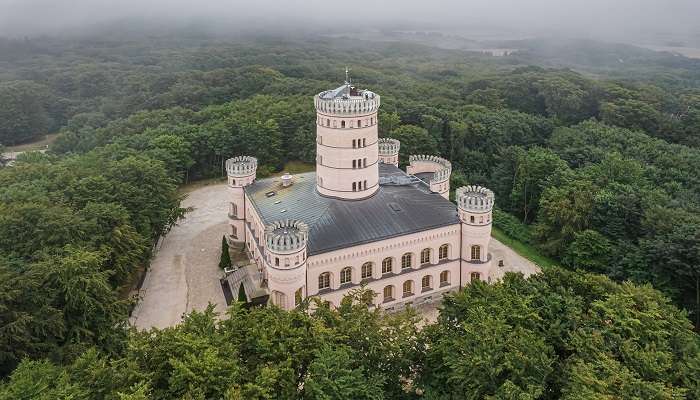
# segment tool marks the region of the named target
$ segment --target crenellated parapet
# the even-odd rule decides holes
[[[227,175],[234,177],[245,177],[256,174],[257,164],[257,159],[253,157],[249,156],[237,156],[232,158],[231,158],[226,161],[226,167]]]
[[[400,141],[396,139],[388,138],[379,138],[378,143],[379,161],[385,164],[392,164],[398,167],[398,160],[400,148]]]
[[[377,112],[380,106],[380,96],[370,91],[359,92],[357,96],[344,95],[333,97],[334,91],[325,91],[314,97],[314,103],[317,111],[321,114],[343,116],[357,116],[371,114]]]
[[[476,185],[462,186],[456,190],[456,196],[459,208],[465,211],[477,213],[482,213],[491,212],[494,204],[495,197],[493,192],[489,189]]]
[[[447,160],[443,158],[431,155],[409,155],[409,164],[407,167],[407,173],[413,175],[427,173],[432,173],[429,179],[429,184],[431,191],[442,194],[447,199],[449,195],[449,183],[451,172],[451,163]]]
[[[307,244],[309,228],[307,224],[298,220],[281,220],[268,225],[265,229],[265,237],[266,249],[273,253],[280,254],[286,254],[295,253],[304,250]]]

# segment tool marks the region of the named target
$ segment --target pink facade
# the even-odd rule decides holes
[[[476,186],[460,187],[456,192],[457,206],[450,212],[449,193],[450,162],[441,158],[432,156],[411,156],[405,177],[428,187],[425,196],[441,195],[444,199],[437,198],[443,211],[452,215],[446,224],[379,238],[372,241],[309,253],[308,249],[314,235],[309,235],[316,218],[304,212],[299,215],[311,220],[310,226],[295,216],[265,224],[255,201],[244,188],[254,182],[257,163],[253,157],[237,157],[226,163],[232,192],[231,215],[232,242],[244,243],[251,259],[257,266],[272,303],[286,309],[293,308],[306,297],[317,296],[336,305],[349,291],[364,285],[376,293],[375,306],[389,309],[435,301],[475,279],[490,281],[491,258],[487,251],[491,233],[493,194],[490,190]],[[379,163],[398,165],[399,143],[393,139],[377,139],[377,112],[380,104],[378,95],[368,91],[358,91],[347,83],[336,90],[324,92],[315,97],[317,113],[317,169],[310,182],[314,180],[317,193],[361,210],[362,203],[383,189],[383,184],[398,184],[400,177],[382,184],[378,170]],[[405,218],[416,217],[406,213]]]

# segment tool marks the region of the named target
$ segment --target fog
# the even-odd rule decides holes
[[[354,0],[344,1],[322,0],[97,0],[0,0],[0,36],[30,36],[42,34],[71,33],[86,29],[93,29],[113,23],[136,20],[145,25],[192,24],[196,23],[228,28],[232,31],[249,30],[275,31],[293,29],[305,31],[342,32],[366,29],[424,29],[473,33],[482,31],[501,32],[516,36],[538,36],[559,35],[626,41],[653,38],[700,41],[700,0],[423,0]]]

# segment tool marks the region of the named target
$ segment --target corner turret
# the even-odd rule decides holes
[[[232,193],[231,200],[229,204],[229,219],[232,232],[228,235],[229,243],[243,243],[245,240],[244,226],[246,217],[244,188],[254,182],[256,178],[257,164],[257,159],[249,156],[237,156],[226,161],[226,168],[228,180],[228,184]]]
[[[378,138],[379,150],[379,162],[386,164],[391,164],[398,167],[399,161],[400,141],[396,139],[388,138]]]
[[[428,183],[431,191],[437,193],[441,194],[444,198],[449,199],[451,168],[451,163],[445,159],[440,157],[428,155],[411,155],[409,158],[409,164],[405,170],[408,174],[417,176]]]
[[[480,186],[470,185],[461,187],[456,190],[456,197],[462,232],[462,277],[461,284],[465,285],[474,280],[481,280],[490,281],[491,255],[487,253],[491,237],[492,219],[492,211],[494,204],[494,193],[490,190]]]
[[[270,302],[284,309],[290,309],[300,304],[306,296],[306,289],[305,285],[306,271],[307,247],[309,228],[304,222],[297,220],[280,220],[266,226],[264,236],[265,268],[270,294]]]

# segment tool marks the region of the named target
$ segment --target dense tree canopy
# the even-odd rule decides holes
[[[117,38],[0,40],[0,150],[48,132],[61,132],[49,154],[25,153],[12,168],[0,165],[0,375],[8,378],[0,388],[0,399],[33,398],[113,399],[296,398],[305,399],[460,398],[578,399],[589,398],[700,398],[698,340],[688,320],[700,324],[700,65],[691,59],[584,41],[563,47],[531,40],[513,44],[524,49],[504,58],[396,42],[373,43],[324,38],[212,40],[186,36],[173,40],[157,37],[134,42]],[[495,285],[474,284],[446,300],[439,321],[418,332],[413,314],[387,316],[365,307],[367,292],[358,292],[334,311],[323,305],[287,312],[272,308],[247,310],[236,304],[222,321],[209,311],[191,314],[179,327],[148,332],[130,331],[126,325],[129,305],[120,294],[140,267],[148,264],[153,243],[183,215],[175,185],[195,179],[223,176],[225,159],[238,154],[256,155],[261,178],[293,159],[313,163],[315,156],[315,121],[311,95],[341,83],[343,66],[352,64],[354,81],[381,94],[380,136],[401,139],[401,163],[412,153],[437,154],[453,162],[453,185],[482,184],[496,191],[495,224],[513,237],[535,247],[577,273],[554,269],[528,280],[514,275]]]

